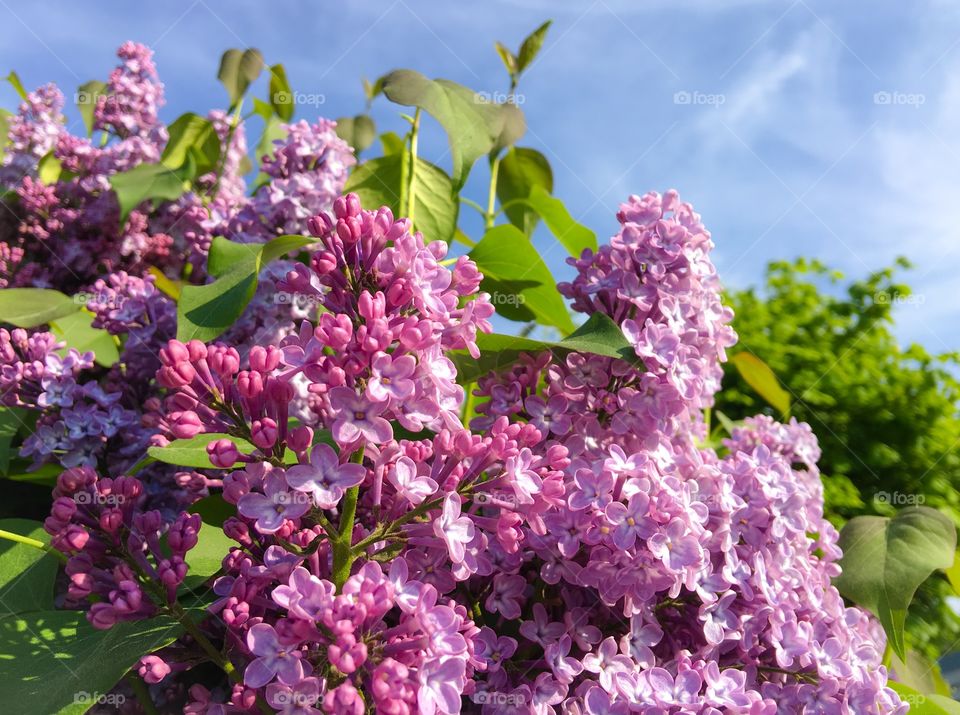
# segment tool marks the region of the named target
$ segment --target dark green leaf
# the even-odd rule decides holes
[[[589,229],[575,221],[570,215],[562,201],[552,196],[541,185],[534,185],[526,201],[527,205],[536,211],[553,234],[572,256],[579,257],[584,249],[597,250],[597,240],[595,234]]]
[[[109,692],[140,657],[171,643],[182,633],[182,627],[170,618],[159,617],[137,622],[121,623],[106,631],[93,629],[81,611],[55,610],[36,610],[0,618],[0,659],[4,664],[4,672],[0,682],[0,701],[8,704],[21,702],[32,713],[83,715],[94,703],[92,698]]]
[[[840,564],[844,572],[834,581],[841,594],[877,615],[887,634],[891,647],[901,660],[905,657],[903,627],[908,607],[917,588],[937,569],[947,569],[952,565],[956,546],[956,530],[950,519],[934,509],[926,507],[907,507],[893,517],[859,516],[849,521],[840,532],[839,545],[844,552]]]
[[[220,139],[213,124],[207,119],[192,113],[186,113],[175,120],[169,127],[169,139],[161,157],[161,164],[171,169],[179,169],[185,164],[192,153],[195,162],[196,174],[201,175],[217,169],[220,160],[221,150]]]
[[[517,74],[521,73],[530,66],[542,47],[547,31],[553,22],[548,20],[529,35],[523,42],[520,48],[517,58]]]
[[[523,353],[535,354],[547,351],[563,356],[572,351],[625,360],[631,362],[636,360],[633,348],[617,325],[605,314],[593,313],[587,321],[566,338],[560,341],[543,341],[524,337],[495,334],[478,334],[477,343],[482,356],[476,361],[465,351],[454,351],[451,356],[457,366],[459,379],[466,381],[473,380],[492,371],[496,372],[508,367],[518,360]]]
[[[59,563],[56,558],[35,547],[0,538],[0,602],[3,614],[42,609],[52,609],[54,605],[54,585]],[[40,522],[23,519],[2,519],[0,523],[0,530],[28,537],[49,544],[50,538]]]
[[[481,289],[490,292],[498,313],[510,319],[522,321],[536,320],[540,324],[556,327],[564,334],[572,332],[574,327],[564,302],[557,290],[555,282],[549,270],[527,237],[513,225],[502,225],[489,230],[469,254],[484,275]]]
[[[36,327],[80,310],[81,306],[80,302],[55,290],[35,288],[10,288],[0,290],[0,322],[7,323],[24,328]]]
[[[222,56],[218,74],[218,78],[224,85],[228,93],[231,110],[240,101],[252,82],[256,80],[265,65],[260,50],[250,48],[243,51],[236,49],[229,49]]]
[[[24,408],[0,406],[0,473],[7,474],[12,454],[11,444],[25,421],[25,412]]]
[[[277,116],[285,122],[289,122],[293,117],[295,109],[294,102],[294,97],[287,78],[284,66],[280,63],[270,67],[269,97],[271,105]]]
[[[107,85],[103,82],[98,80],[92,80],[80,86],[78,89],[76,97],[76,103],[84,123],[88,137],[92,135],[94,127],[95,111],[97,103],[100,97],[106,94]]]
[[[178,338],[182,340],[199,339],[206,342],[214,339],[238,319],[255,293],[261,268],[271,261],[314,242],[313,238],[302,236],[280,236],[265,244],[238,244],[219,237],[215,238],[210,250],[208,272],[217,279],[213,282],[200,286],[183,286],[178,304]]]

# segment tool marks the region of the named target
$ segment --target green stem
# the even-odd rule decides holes
[[[46,544],[36,539],[0,529],[0,539],[3,539],[26,545],[44,552],[59,559],[62,563],[66,563],[68,559],[65,555]]]
[[[341,514],[339,526],[336,535],[331,537],[331,541],[333,557],[332,577],[338,593],[349,577],[352,565],[357,555],[353,548],[352,541],[357,504],[359,496],[359,486],[348,488],[341,504]],[[362,447],[351,456],[350,461],[359,464],[363,462],[364,448]]]
[[[408,203],[406,216],[410,221],[412,227],[413,224],[416,205],[416,168],[418,145],[418,137],[421,111],[418,107],[414,116],[414,120],[411,131],[409,154],[409,170],[407,199]]]
[[[487,211],[480,204],[473,200],[462,196],[458,198],[462,203],[469,206],[473,208],[482,216],[486,219]]]
[[[490,159],[490,183],[488,195],[488,203],[485,215],[485,230],[493,228],[496,215],[496,189],[497,185],[500,161],[500,157],[497,156]]]
[[[131,672],[127,674],[127,680],[134,694],[146,715],[160,715],[150,696],[149,690],[146,684],[137,674]]]

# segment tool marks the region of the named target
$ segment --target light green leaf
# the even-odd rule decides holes
[[[898,682],[908,686],[921,693],[933,693],[950,697],[951,691],[949,684],[944,680],[939,665],[921,654],[914,651],[907,651],[905,661],[891,653],[891,661],[888,668],[891,672],[891,677],[895,677]]]
[[[248,454],[255,452],[257,448],[249,442],[241,438],[221,433],[201,433],[190,439],[172,441],[169,445],[162,447],[148,447],[148,454],[154,459],[163,463],[192,468],[215,468],[209,459],[206,449],[207,445],[221,439],[228,439],[235,444],[241,453]]]
[[[154,282],[157,288],[176,302],[179,298],[183,283],[184,282],[179,280],[175,281],[170,279],[160,269],[155,266],[148,267],[148,273],[154,277]]]
[[[41,183],[48,186],[57,182],[60,177],[62,169],[62,163],[57,159],[52,151],[42,157],[37,164],[38,177]]]
[[[471,168],[477,159],[493,149],[504,132],[507,120],[515,115],[516,106],[511,105],[512,110],[504,110],[502,105],[491,103],[482,96],[459,84],[443,79],[431,80],[412,70],[397,70],[383,77],[383,92],[393,102],[406,106],[418,106],[435,118],[447,132],[452,158],[452,178],[455,191],[459,191],[465,182]]]
[[[12,113],[7,110],[0,108],[0,162],[2,162],[6,154],[6,148],[9,143],[9,124]]]
[[[293,93],[289,84],[284,66],[280,64],[275,64],[270,69],[269,96],[271,106],[278,117],[288,123],[293,117],[295,110]]]
[[[41,550],[28,545],[0,538],[0,613],[17,612],[40,609],[52,609],[54,605],[54,585],[59,563],[57,559]],[[40,522],[24,519],[2,519],[0,523],[0,530],[28,537],[49,544],[50,538]]]
[[[424,160],[417,158],[412,180],[414,187],[414,229],[422,231],[427,240],[440,240],[448,242],[453,239],[456,228],[459,205],[455,199],[451,179],[443,170]],[[399,200],[403,155],[398,153],[376,158],[361,164],[351,175],[343,191],[356,193],[364,207],[372,209],[382,205],[390,207],[396,216],[399,211]]]
[[[589,229],[575,221],[570,215],[562,201],[552,196],[541,185],[534,185],[525,203],[539,214],[550,231],[572,256],[579,257],[585,249],[597,251],[597,242],[596,235]]]
[[[96,363],[104,367],[110,367],[119,360],[119,352],[115,338],[105,330],[92,327],[93,315],[86,311],[79,311],[50,322],[51,331],[67,345],[62,352],[72,348],[82,353],[89,351],[94,353]]]
[[[380,138],[384,154],[387,155],[401,153],[405,150],[405,143],[403,139],[394,132],[389,131],[380,135]]]
[[[20,98],[24,101],[28,101],[28,94],[18,75],[15,71],[11,71],[7,76],[6,79],[11,85],[17,93]]]
[[[92,135],[94,127],[96,105],[100,97],[106,94],[107,86],[104,82],[97,80],[92,80],[80,86],[77,91],[76,102],[87,132],[88,137]]]
[[[770,367],[757,356],[748,352],[741,352],[732,356],[730,360],[746,383],[761,397],[781,414],[785,415],[789,414],[791,399],[790,394],[782,388],[777,377]]]
[[[23,328],[32,328],[81,310],[81,303],[55,290],[35,288],[9,288],[0,290],[0,322],[7,323]]]
[[[193,504],[188,512],[201,514],[202,525],[198,534],[198,544],[186,554],[185,559],[188,566],[188,574],[182,586],[188,591],[196,589],[208,581],[221,570],[222,562],[232,548],[239,545],[227,536],[222,529],[223,522],[229,517],[236,515],[236,508],[224,501],[221,495],[212,495]]]
[[[517,59],[507,47],[498,41],[494,45],[496,51],[503,63],[507,71],[511,78],[517,73]]]
[[[263,58],[259,50],[251,48],[243,51],[236,49],[228,49],[222,56],[218,74],[218,78],[224,85],[228,93],[231,110],[240,101],[252,82],[256,80],[264,67]]]
[[[549,162],[543,154],[536,150],[524,147],[514,147],[507,152],[500,162],[497,179],[496,193],[510,222],[531,236],[540,216],[532,208],[515,200],[528,198],[534,186],[540,186],[549,194],[553,189],[553,175]]]
[[[195,163],[196,175],[203,175],[218,168],[221,152],[221,144],[220,139],[212,122],[193,113],[185,113],[176,119],[169,127],[169,138],[161,157],[161,164],[171,169],[181,169],[192,154]]]
[[[512,320],[524,321],[535,320],[539,323],[558,328],[562,334],[569,334],[574,328],[571,318],[549,270],[527,237],[513,225],[502,225],[489,230],[469,254],[484,275],[481,289],[490,292],[498,313]]]
[[[108,180],[116,194],[120,208],[120,223],[124,225],[131,211],[146,200],[175,200],[185,192],[188,186],[187,176],[193,176],[193,171],[173,170],[163,164],[148,164],[144,163],[127,171],[111,175]]]
[[[892,649],[902,661],[905,657],[903,627],[908,607],[917,588],[935,570],[949,568],[953,563],[956,546],[956,531],[950,519],[936,510],[926,507],[909,507],[898,512],[894,517],[860,516],[847,522],[840,534],[839,545],[844,554],[840,564],[844,572],[834,581],[841,594],[877,615],[886,632]]]
[[[354,153],[358,155],[370,146],[376,138],[376,128],[373,119],[367,115],[363,114],[353,117],[342,117],[336,120],[336,129],[338,136],[346,142],[354,149]]]
[[[924,694],[904,684],[890,680],[886,685],[898,694],[903,702],[909,704],[909,715],[960,715],[960,703],[950,698],[935,694]]]

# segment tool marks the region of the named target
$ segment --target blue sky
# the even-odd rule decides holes
[[[30,1],[0,0],[0,70],[16,69],[29,88],[54,80],[68,92],[91,78],[106,79],[117,45],[130,38],[152,46],[167,93],[166,118],[225,104],[224,94],[215,77],[219,55],[228,47],[258,46],[270,63],[283,62],[295,91],[315,98],[317,105],[300,107],[298,117],[353,115],[363,107],[360,77],[374,78],[394,68],[409,67],[489,92],[505,89],[506,77],[491,45],[498,39],[513,47],[545,18],[555,20],[543,50],[519,87],[530,130],[522,143],[542,150],[553,163],[557,194],[566,201],[573,215],[605,238],[616,229],[615,208],[629,194],[674,187],[700,211],[716,242],[715,261],[726,285],[739,288],[759,281],[766,261],[803,255],[817,257],[855,277],[907,255],[917,267],[906,276],[917,292],[913,300],[897,307],[900,336],[936,351],[960,349],[955,290],[960,254],[956,230],[960,183],[960,8],[946,0],[908,3],[840,3],[817,0],[576,0],[492,0],[472,4],[433,0],[367,0],[351,3],[188,0],[159,3]],[[537,244],[559,277],[569,276],[560,247],[538,233]],[[373,110],[381,128],[403,129],[395,108],[380,98]],[[466,194],[484,202],[486,176],[479,165]],[[442,136],[427,134],[422,151],[427,158],[444,155]],[[13,89],[0,87],[0,106],[15,107]]]

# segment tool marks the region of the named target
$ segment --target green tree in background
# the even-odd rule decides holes
[[[893,334],[893,307],[902,301],[919,300],[894,274],[910,266],[906,260],[851,283],[819,262],[801,259],[794,262],[774,262],[768,266],[764,288],[731,293],[727,300],[737,314],[733,323],[741,339],[731,353],[750,352],[768,364],[791,397],[790,415],[810,424],[821,443],[826,515],[838,528],[850,518],[863,514],[892,515],[898,508],[919,503],[941,509],[960,527],[960,386],[957,354],[934,355],[918,345],[901,348]],[[908,619],[909,645],[931,657],[960,649],[960,621],[944,600],[955,593],[945,578],[932,578],[921,589]],[[735,421],[761,411],[776,414],[730,362],[715,408]]]

